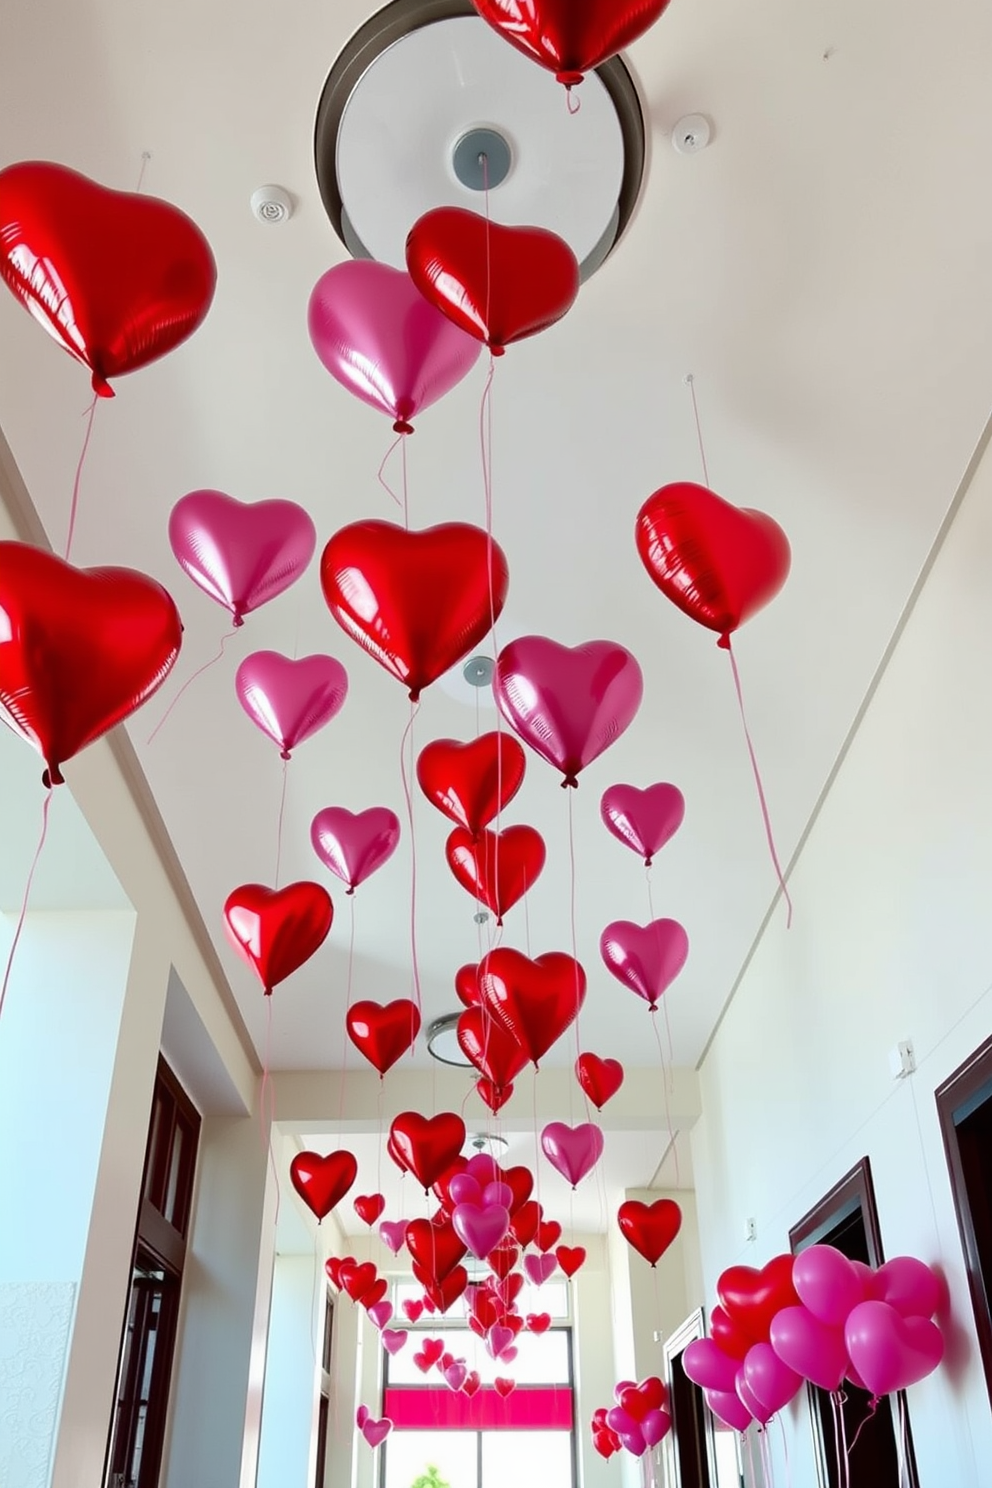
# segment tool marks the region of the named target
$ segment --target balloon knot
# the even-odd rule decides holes
[[[493,357],[502,357],[505,353],[505,348],[503,345],[499,344],[488,343],[492,358]]]
[[[397,419],[393,425],[393,432],[399,435],[411,435],[414,431],[414,426],[405,419]]]
[[[556,81],[561,84],[569,91],[575,86],[579,85],[583,81],[584,73],[572,70],[556,72]]]
[[[51,762],[42,774],[42,782],[45,788],[50,790],[55,786],[64,784],[64,778],[58,765]]]
[[[269,997],[272,995],[272,987],[267,985],[263,987],[263,992],[264,996]]]
[[[720,635],[717,643],[718,647],[729,651],[731,648],[731,633],[728,630]]]
[[[93,390],[96,395],[103,398],[113,398],[115,393],[106,380],[98,373],[94,371],[92,375],[91,384]]]
[[[346,896],[353,896],[355,892],[355,887],[351,884],[346,891]]]
[[[653,857],[649,853],[644,860],[644,864],[647,869],[651,868],[653,864]]]
[[[280,753],[280,758],[285,761],[289,761],[291,758],[291,754],[289,750],[284,748]]]
[[[561,788],[578,788],[578,781],[575,774],[566,774],[561,783]]]
[[[415,704],[420,702],[420,688],[414,688],[409,691],[408,696],[410,701]]]
[[[496,924],[498,928],[503,928],[503,920],[502,915],[499,915],[496,920]]]
[[[236,609],[233,613],[233,626],[236,628],[241,628],[244,623],[243,615]]]

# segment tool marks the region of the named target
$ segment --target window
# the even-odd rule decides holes
[[[942,1130],[956,1212],[964,1252],[973,1307],[988,1391],[992,1398],[992,1310],[989,1303],[992,1286],[992,1038],[984,1044],[936,1091],[936,1101]]]
[[[193,1186],[200,1117],[163,1059],[159,1060],[152,1106],[133,1259],[130,1296],[119,1360],[117,1399],[111,1429],[104,1480],[108,1488],[154,1488],[158,1484]]]
[[[842,1408],[847,1442],[857,1441],[849,1456],[849,1478],[845,1478],[845,1488],[918,1488],[917,1471],[904,1391],[897,1398],[897,1409],[894,1413],[892,1397],[886,1397],[873,1414],[869,1409],[869,1393],[845,1381]],[[790,1245],[794,1254],[816,1243],[831,1244],[849,1258],[876,1267],[884,1261],[869,1159],[865,1156],[790,1232]],[[839,1488],[836,1439],[831,1396],[825,1391],[808,1386],[820,1488]],[[903,1442],[897,1444],[897,1430]]]
[[[395,1423],[383,1449],[380,1488],[504,1488],[514,1478],[550,1488],[573,1488],[577,1481],[575,1456],[572,1334],[569,1322],[567,1285],[550,1281],[539,1289],[525,1286],[516,1300],[521,1314],[548,1312],[553,1320],[547,1331],[538,1335],[522,1330],[514,1341],[519,1353],[510,1365],[492,1361],[482,1341],[461,1320],[424,1318],[412,1327],[406,1347],[394,1357],[384,1354],[384,1411]],[[479,1374],[480,1386],[472,1396],[449,1388],[435,1368],[424,1375],[413,1361],[425,1337],[443,1341],[444,1349]],[[423,1290],[409,1282],[396,1286],[397,1312],[406,1298],[420,1298]],[[516,1387],[504,1398],[495,1387],[499,1377],[512,1377]]]
[[[667,1340],[664,1347],[665,1369],[673,1428],[666,1439],[667,1481],[675,1488],[741,1488],[743,1480],[737,1433],[723,1427],[706,1408],[702,1390],[685,1375],[681,1357],[689,1343],[706,1335],[703,1311],[699,1308]]]

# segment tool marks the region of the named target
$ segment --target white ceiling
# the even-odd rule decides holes
[[[630,646],[645,669],[645,705],[630,732],[584,775],[574,803],[578,950],[591,976],[582,1042],[636,1065],[655,1061],[645,1008],[599,966],[597,936],[608,920],[648,918],[642,868],[598,823],[599,793],[614,781],[674,780],[687,797],[686,824],[654,869],[654,911],[683,920],[692,942],[688,967],[667,997],[677,1062],[696,1061],[775,891],[725,656],[651,587],[633,550],[633,515],[653,488],[700,472],[684,373],[695,373],[712,484],[733,502],[766,508],[789,532],[795,559],[786,591],[740,635],[738,657],[783,861],[797,843],[930,546],[987,413],[992,376],[989,60],[992,16],[982,0],[927,7],[878,1],[679,0],[629,55],[651,119],[647,187],[627,237],[558,328],[511,350],[497,367],[494,401],[494,526],[512,573],[503,636],[532,630],[571,644],[603,636]],[[179,574],[165,537],[169,508],[189,489],[214,485],[244,500],[290,496],[310,509],[322,541],[346,521],[395,513],[375,474],[391,438],[387,422],[332,383],[307,344],[306,305],[313,282],[342,252],[321,210],[311,162],[313,113],[325,75],[347,37],[372,11],[366,0],[278,7],[251,0],[147,7],[116,0],[17,0],[4,14],[1,159],[54,158],[115,186],[132,187],[148,150],[145,189],[180,204],[205,228],[219,263],[218,297],[203,330],[170,358],[119,382],[116,401],[100,405],[84,477],[74,561],[137,565],[168,583],[182,609],[187,637],[176,677],[129,729],[256,1043],[263,1039],[263,996],[222,937],[221,904],[237,882],[273,879],[281,766],[274,749],[240,714],[231,679],[248,649],[329,650],[347,665],[352,685],[345,711],[290,764],[282,877],[320,876],[307,830],[324,804],[403,806],[397,751],[409,709],[402,689],[344,637],[326,613],[313,567],[301,585],[250,618],[219,667],[189,690],[151,747],[145,741],[181,681],[216,650],[226,617]],[[0,419],[55,546],[61,549],[89,386],[84,375],[5,294],[0,301]],[[412,523],[484,518],[477,415],[486,366],[481,362],[469,380],[420,420],[409,450]],[[338,916],[327,947],[274,998],[273,1064],[297,1068],[340,1064],[349,901],[332,885]],[[479,949],[471,901],[454,883],[442,858],[446,823],[417,800],[420,960],[428,1016],[453,1008],[452,972]],[[357,894],[355,994],[384,999],[409,992],[409,835],[394,859]],[[550,862],[530,899],[532,951],[570,947],[567,802],[551,769],[531,758],[527,782],[505,819],[534,823],[546,837]],[[437,686],[425,695],[416,740],[475,733],[474,709]],[[252,189],[273,180],[293,192],[299,210],[283,229],[262,228],[247,209]],[[667,137],[677,118],[698,109],[714,122],[714,144],[693,159],[675,155]],[[522,908],[507,916],[506,942],[526,946]],[[571,1039],[551,1059],[575,1058]]]

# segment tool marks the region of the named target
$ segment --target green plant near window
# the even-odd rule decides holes
[[[442,1478],[439,1470],[436,1466],[428,1465],[426,1472],[417,1477],[412,1484],[410,1488],[450,1488],[449,1484]]]

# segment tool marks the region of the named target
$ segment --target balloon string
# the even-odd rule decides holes
[[[670,1088],[674,1094],[674,1048],[667,1000],[662,996],[662,1002],[664,1009],[668,1050],[669,1070],[668,1076]],[[649,923],[653,923],[655,919],[653,900],[651,868],[646,866],[645,873],[649,911]]]
[[[288,779],[288,760],[283,760],[282,780],[277,829],[277,843],[274,888],[278,889],[280,878],[281,861],[283,841],[283,831]]]
[[[139,194],[141,191],[147,167],[151,157],[151,153],[147,150],[142,152],[141,157],[141,163],[137,183],[135,189],[135,194]]]
[[[659,1055],[662,1071],[662,1085],[664,1093],[664,1105],[665,1115],[675,1167],[676,1187],[680,1187],[680,1172],[677,1139],[672,1123],[669,1092],[669,1085],[666,1069],[666,1065],[657,1020],[657,1009],[652,1009],[650,1015]]]
[[[783,1452],[786,1480],[786,1488],[793,1488],[793,1481],[791,1471],[791,1465],[788,1444],[788,1437],[783,1419],[780,1412],[776,1417],[782,1437]]]
[[[408,489],[407,445],[404,435],[401,444],[403,500],[404,527],[409,531]]]
[[[529,911],[529,894],[525,894],[523,900],[525,931],[525,941],[528,959],[531,959],[531,941]]]
[[[399,508],[402,509],[403,503],[400,497],[393,489],[385,478],[385,470],[392,454],[404,438],[404,434],[399,434],[390,445],[384,456],[377,473],[377,479],[379,483]]]
[[[695,390],[693,373],[687,373],[684,381],[689,388],[691,399],[700,458],[705,486],[709,487],[709,479],[706,458]]]
[[[47,835],[49,810],[52,798],[52,791],[50,787],[46,792],[43,803],[41,831],[25,884],[23,897],[18,919],[8,955],[2,983],[0,987],[0,1016],[2,1013],[17,947],[24,927],[33,880]]]
[[[839,1417],[841,1430],[843,1480],[842,1488],[850,1488],[850,1475],[849,1450],[847,1440],[847,1427],[844,1407],[848,1398],[845,1392],[839,1391]]]
[[[838,1391],[831,1391],[830,1397],[834,1431],[836,1454],[837,1488],[843,1488],[844,1480],[842,1461],[841,1430],[839,1419],[840,1408]]]
[[[903,1488],[904,1483],[909,1484],[908,1465],[908,1450],[906,1438],[906,1426],[903,1394],[900,1391],[897,1395],[897,1406],[899,1421],[898,1429],[895,1433],[897,1446],[898,1474],[898,1482],[899,1488]]]
[[[541,1166],[540,1157],[542,1152],[538,1127],[538,1108],[537,1087],[538,1073],[536,1065],[533,1072],[532,1090],[532,1101],[533,1127],[538,1159],[535,1163],[535,1189],[536,1199],[543,1216],[543,1210],[541,1204]]]
[[[750,1470],[751,1488],[757,1488],[757,1480],[754,1461],[752,1433],[746,1430],[741,1435],[747,1446],[749,1470]]]
[[[83,416],[86,420],[85,434],[75,473],[72,491],[65,554],[65,561],[69,560],[74,536],[82,473],[90,441],[97,402],[99,394],[94,393],[93,399]]]
[[[850,1457],[864,1428],[874,1416],[878,1408],[879,1400],[877,1396],[873,1396],[869,1402],[868,1411],[866,1415],[860,1424],[847,1450],[848,1456]]]
[[[576,862],[574,836],[573,791],[565,791],[567,802],[570,876],[570,926],[573,961],[575,965],[575,1042],[577,1059],[581,1051],[581,1041],[579,1024],[580,1004],[580,972],[577,953],[576,906]],[[574,1123],[573,1108],[574,1087],[576,1082],[569,1081],[570,1120]],[[591,1110],[588,1096],[583,1087],[582,1092],[587,1122],[591,1120]]]
[[[312,1284],[311,1291],[311,1316],[310,1321],[313,1364],[316,1370],[317,1358],[316,1322],[318,1303],[317,1291],[318,1287],[318,1249],[319,1227],[314,1227]]]
[[[192,674],[181,687],[146,741],[146,746],[151,744],[188,688],[205,672],[218,663],[224,656],[226,645],[236,633],[233,629],[224,634],[218,652]]]
[[[348,896],[349,916],[349,944],[347,969],[345,1035],[339,1084],[338,1120],[338,1146],[340,1147],[345,1097],[345,1076],[350,1038],[347,1032],[347,1015],[351,1005],[355,938],[355,896]]]
[[[414,990],[418,1011],[423,1012],[417,946],[416,912],[417,892],[417,863],[413,800],[410,781],[413,771],[413,758],[414,754],[413,731],[414,721],[419,710],[419,703],[411,703],[409,720],[400,742],[400,758],[402,785],[407,811],[411,850],[411,897],[410,922],[412,973]],[[410,773],[408,777],[405,753],[408,739],[410,744]],[[437,1061],[431,1062],[436,1068]]]
[[[771,858],[787,908],[787,928],[791,928],[793,905],[777,853],[770,816],[759,768],[747,721],[741,683],[735,656],[729,634],[726,638],[726,649],[729,655],[744,734],[759,798],[760,807]]]
[[[572,88],[568,87],[566,90],[566,102],[569,115],[574,116],[580,112],[582,106],[581,99],[578,95],[574,94]]]
[[[275,1099],[275,1087],[271,1072],[272,997],[268,995],[265,999],[266,1011],[266,1027],[262,1076],[260,1090],[260,1133],[262,1149],[271,1165],[276,1194],[273,1228],[277,1228],[281,1201],[281,1191],[272,1135],[274,1128],[276,1108]],[[266,1093],[269,1097],[268,1131],[266,1131]]]

